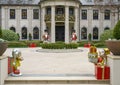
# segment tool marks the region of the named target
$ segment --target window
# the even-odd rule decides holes
[[[110,10],[105,10],[104,17],[105,20],[110,20]]]
[[[74,8],[70,7],[69,10],[69,15],[74,15]]]
[[[111,28],[107,27],[103,30],[109,30]]]
[[[33,9],[33,19],[39,19],[39,9]]]
[[[98,39],[98,29],[99,28],[95,27],[93,29],[93,39]]]
[[[27,9],[22,9],[22,19],[27,19]]]
[[[11,27],[10,30],[13,30],[11,31],[16,32],[16,29],[13,27]]]
[[[85,27],[84,26],[81,30],[81,39],[87,39],[87,28]]]
[[[93,20],[98,20],[98,10],[93,10]]]
[[[82,15],[82,19],[87,19],[87,10],[82,10],[82,14],[80,15]]]
[[[15,9],[10,9],[10,19],[15,19]]]
[[[56,14],[64,14],[64,8],[62,7],[57,7],[56,10]]]
[[[38,27],[35,27],[33,30],[33,39],[39,39],[39,31]]]
[[[22,29],[22,39],[27,39],[27,29],[28,28],[24,27]]]
[[[51,7],[47,7],[46,10],[46,14],[51,14]]]

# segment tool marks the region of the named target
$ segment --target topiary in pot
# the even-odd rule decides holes
[[[113,35],[115,39],[113,40],[107,40],[106,43],[107,46],[114,55],[120,55],[120,39],[119,41],[120,37],[120,19],[115,26],[113,30]]]

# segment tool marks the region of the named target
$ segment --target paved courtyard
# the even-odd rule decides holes
[[[78,48],[83,51],[77,52],[79,51],[75,52],[66,52],[68,53],[63,52],[59,53],[60,52],[56,53],[49,51],[51,52],[37,52],[36,50],[42,49],[40,48],[18,48],[21,50],[22,54],[22,57],[25,59],[20,63],[22,64],[20,68],[22,73],[23,74],[27,76],[32,75],[37,76],[41,75],[40,76],[50,75],[57,76],[55,75],[60,76],[82,76],[80,75],[85,76],[93,76],[94,74],[94,65],[88,61],[88,56],[87,56],[89,49],[87,48]],[[6,52],[3,54],[6,55],[11,56],[13,48],[8,48]]]

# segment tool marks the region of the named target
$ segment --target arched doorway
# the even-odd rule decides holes
[[[22,39],[27,39],[27,29],[28,28],[24,27],[22,29]]]
[[[13,32],[17,32],[16,31],[15,27],[11,27],[10,30],[12,30]]]
[[[82,40],[86,40],[87,38],[87,28],[85,27],[84,26],[81,30],[81,38]]]
[[[97,26],[96,28],[95,26],[93,29],[93,40],[96,39],[98,39],[98,34],[99,36],[98,30]]]
[[[35,27],[33,30],[33,39],[39,39],[39,31],[38,27]]]

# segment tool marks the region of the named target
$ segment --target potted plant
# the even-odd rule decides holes
[[[6,50],[7,48],[7,43],[5,42],[6,41],[2,39],[2,31],[0,27],[0,55],[1,57]]]
[[[120,19],[115,26],[113,30],[113,35],[115,39],[110,40],[112,39],[106,40],[106,44],[108,48],[113,54],[114,55],[120,55]]]

